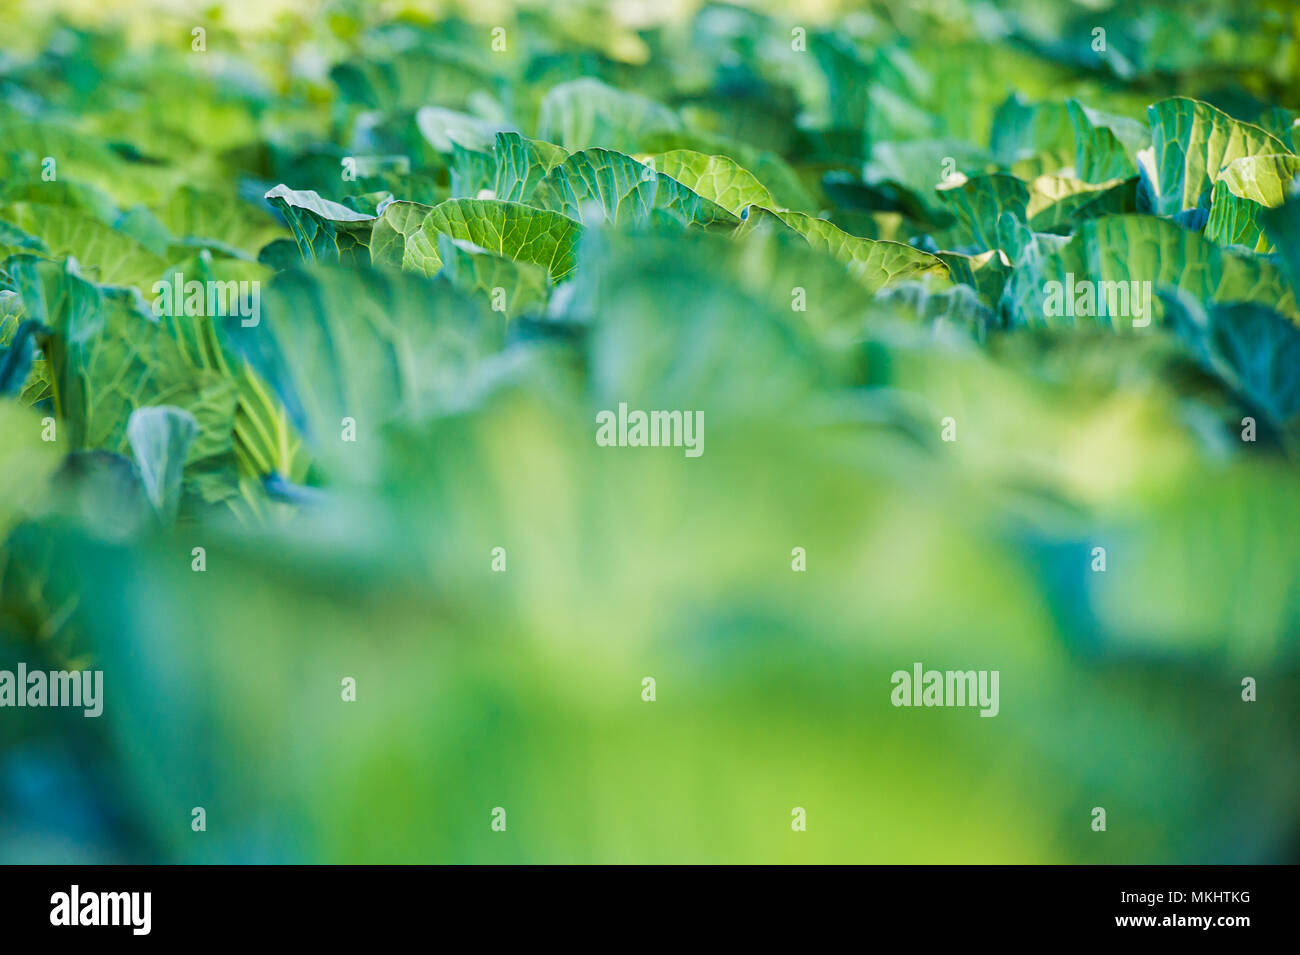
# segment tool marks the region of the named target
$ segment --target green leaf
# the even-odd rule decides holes
[[[1270,246],[1258,222],[1258,214],[1264,207],[1257,202],[1233,194],[1227,182],[1221,179],[1214,184],[1209,215],[1204,233],[1207,238],[1222,245],[1237,245],[1263,253],[1270,251]]]
[[[603,149],[589,149],[574,153],[552,169],[537,187],[531,200],[533,204],[561,214],[572,220],[586,224],[593,209],[599,211],[601,219],[616,225],[646,226],[653,210],[666,210],[687,224],[736,226],[740,219],[717,204],[702,197],[675,179],[622,153]]]
[[[492,154],[464,147],[457,143],[453,143],[451,151],[451,183],[450,198],[479,198],[482,192],[491,188],[495,179],[496,163]]]
[[[1025,212],[1027,220],[1032,223],[1037,219],[1040,223],[1046,221],[1068,221],[1069,212],[1060,208],[1050,211],[1053,206],[1059,207],[1064,203],[1068,209],[1091,202],[1102,192],[1118,184],[1114,181],[1103,183],[1091,183],[1073,177],[1039,176],[1028,183],[1029,197]]]
[[[417,127],[424,138],[435,151],[451,155],[456,147],[481,153],[491,151],[496,135],[509,129],[507,125],[474,115],[440,107],[426,106],[417,111],[415,118]]]
[[[1009,278],[1003,300],[1016,324],[1069,326],[1097,324],[1118,329],[1139,328],[1164,316],[1158,292],[1168,286],[1179,288],[1197,301],[1251,301],[1270,305],[1290,317],[1297,316],[1295,297],[1286,287],[1279,270],[1263,259],[1236,256],[1166,219],[1153,216],[1131,215],[1085,220],[1069,242],[1021,262]],[[1062,310],[1063,298],[1052,296],[1071,286],[1081,288],[1084,282],[1092,283],[1094,313],[1069,315]],[[1117,302],[1130,301],[1128,314],[1110,314],[1103,302],[1107,288],[1116,291]],[[1131,302],[1135,282],[1138,295],[1150,291],[1151,313],[1140,315]]]
[[[1169,295],[1168,300],[1178,333],[1189,342],[1202,361],[1256,408],[1265,413],[1273,424],[1300,438],[1300,328],[1267,306],[1255,303],[1229,303],[1204,308],[1187,295]]]
[[[829,31],[812,38],[811,49],[817,59],[828,89],[828,116],[831,127],[846,132],[849,152],[857,156],[865,151],[868,131],[863,119],[873,114],[871,64],[848,37]],[[919,77],[913,74],[912,79],[925,79],[925,74],[917,69]]]
[[[22,300],[14,290],[5,288],[0,290],[0,343],[8,343],[17,329],[23,314]]]
[[[0,544],[17,521],[38,503],[45,492],[45,484],[58,466],[61,455],[58,443],[44,441],[41,436],[44,429],[41,416],[8,400],[0,400]]]
[[[475,363],[500,345],[502,323],[443,283],[432,283],[416,276],[362,268],[346,270],[319,266],[277,274],[263,294],[263,320],[256,326],[246,328],[233,318],[222,321],[221,335],[273,391],[316,456],[332,475],[364,473],[376,463],[371,452],[383,424],[396,418],[416,416],[443,405],[451,407]],[[355,444],[340,439],[347,418],[356,426]]]
[[[598,146],[630,154],[642,152],[644,142],[650,137],[678,131],[682,122],[672,110],[642,95],[618,90],[592,78],[583,78],[554,86],[541,101],[538,125],[539,137],[571,152]]]
[[[739,285],[734,279],[751,254],[780,247],[766,245],[772,237],[763,233],[742,236],[740,243],[727,235],[706,231],[627,233],[612,230],[601,234],[602,243],[585,246],[583,263],[574,281],[578,299],[587,303],[589,373],[586,385],[598,407],[614,408],[621,400],[633,407],[706,409],[711,421],[752,414],[755,408],[790,410],[806,392],[819,367],[807,327],[792,310],[790,287],[770,289],[764,280]],[[827,306],[815,274],[809,270],[810,315]],[[743,386],[755,374],[764,382],[760,390]],[[741,349],[728,348],[740,340],[746,345]],[[857,290],[859,312],[863,305],[861,291]]]
[[[965,244],[970,244],[981,250],[998,248],[997,220],[1004,211],[1022,222],[1026,221],[1030,196],[1028,187],[1020,179],[1006,175],[976,176],[958,186],[939,190],[939,196],[957,218],[961,227],[959,234]]]
[[[653,134],[643,138],[643,148],[635,154],[643,156],[662,154],[679,150],[685,150],[703,155],[722,155],[734,160],[740,167],[749,171],[773,194],[778,208],[787,208],[798,211],[814,212],[821,203],[809,188],[807,165],[798,170],[780,156],[770,151],[757,149],[745,143],[697,130],[683,130],[678,132]]]
[[[1067,106],[1059,103],[1028,104],[1019,94],[1013,94],[999,108],[994,118],[991,144],[994,155],[1000,163],[1018,173],[1059,174],[1073,163],[1075,155],[1075,133]]]
[[[949,270],[943,260],[934,255],[898,242],[862,238],[844,232],[829,221],[794,212],[781,212],[752,206],[743,231],[762,227],[765,222],[778,222],[802,235],[813,248],[828,254],[846,267],[850,275],[873,292],[893,282],[931,280],[945,286],[950,280]]]
[[[424,231],[423,225],[432,207],[411,202],[395,201],[387,206],[374,225],[371,246],[372,263],[394,267],[429,277],[435,276],[443,268],[435,234]]]
[[[33,169],[40,173],[43,159],[47,157],[56,159],[58,179],[94,187],[121,205],[158,202],[176,187],[178,177],[174,171],[125,162],[106,142],[75,127],[64,117],[46,116],[33,118],[0,103],[0,144],[14,144],[24,151]]]
[[[565,159],[567,154],[563,148],[543,141],[528,139],[516,133],[505,132],[497,134],[493,149],[496,164],[493,185],[495,196],[498,200],[521,202],[529,202],[533,192],[548,172]]]
[[[36,335],[42,326],[36,321],[28,321],[20,324],[4,346],[0,346],[0,398],[9,396],[23,388],[29,378],[33,365]],[[0,298],[7,294],[16,299],[15,293],[0,293]]]
[[[1274,207],[1282,205],[1300,173],[1300,156],[1283,154],[1279,155],[1245,156],[1233,161],[1223,169],[1218,178],[1234,195],[1266,207]]]
[[[442,275],[455,287],[482,300],[492,309],[510,319],[544,307],[552,290],[545,267],[523,261],[516,261],[484,251],[467,251],[444,236],[439,236],[439,251],[443,265]]]
[[[173,312],[162,307],[161,321],[177,342],[186,365],[203,373],[214,372],[232,383],[238,397],[234,417],[233,462],[223,455],[217,460],[199,463],[208,471],[197,474],[193,468],[187,475],[187,485],[194,485],[205,501],[229,499],[243,492],[242,504],[255,508],[260,494],[252,493],[263,477],[276,473],[291,481],[303,481],[310,463],[301,439],[289,423],[286,412],[267,387],[238,355],[231,353],[219,336],[217,316],[190,313],[173,302]],[[242,282],[257,290],[260,320],[260,287],[271,278],[269,270],[259,263],[213,257],[203,251],[171,268],[164,280],[171,282],[178,280],[221,283]],[[184,294],[171,296],[183,304]]]
[[[179,342],[152,313],[135,290],[100,287],[70,272],[58,263],[19,255],[6,263],[29,316],[48,329],[43,349],[49,359],[56,414],[66,428],[71,449],[103,449],[121,453],[127,449],[126,426],[132,410],[150,405],[167,404],[183,407],[197,418],[201,431],[190,451],[194,460],[222,456],[232,451],[236,395],[234,383],[220,371],[196,369],[189,363]]]
[[[1137,213],[1137,176],[1121,182],[1092,184],[1074,180],[1050,180],[1045,177],[1031,183],[1031,199],[1028,207],[1029,225],[1035,232],[1057,232],[1072,231],[1080,221],[1091,218]]]
[[[42,240],[9,223],[0,221],[0,258],[6,258],[10,255],[26,252],[42,255],[50,255],[49,249]]]
[[[953,140],[916,140],[903,142],[882,142],[874,145],[871,157],[864,170],[864,179],[870,184],[892,182],[904,185],[919,195],[938,202],[934,191],[945,183],[945,176],[950,177],[949,184],[955,184],[958,176],[973,178],[992,172],[996,165],[987,151],[971,144]]]
[[[165,202],[153,209],[159,221],[175,236],[184,241],[218,240],[226,245],[254,255],[267,244],[285,235],[284,229],[263,209],[259,209],[233,195],[204,190],[187,184],[179,189]]]
[[[738,216],[749,206],[756,205],[775,210],[782,208],[773,195],[753,174],[726,156],[711,156],[684,149],[657,154],[651,157],[653,168],[677,181],[700,196]]]
[[[150,288],[165,269],[165,261],[133,238],[87,215],[64,207],[22,203],[8,206],[0,215],[40,241],[54,257],[74,257],[80,268],[96,281],[109,285],[132,286],[142,289]]]
[[[992,308],[998,303],[1011,268],[1006,256],[998,248],[973,256],[969,256],[954,252],[940,251],[937,255],[949,268],[953,281],[972,287],[984,304]]]
[[[118,231],[133,238],[155,255],[165,259],[172,248],[178,244],[176,239],[161,221],[144,206],[137,206],[112,219],[108,224]]]
[[[510,259],[543,266],[553,282],[561,281],[574,269],[575,247],[583,229],[579,223],[556,212],[513,202],[490,200],[452,199],[430,208],[411,203],[393,203],[386,209],[376,233],[375,262],[433,276],[443,265],[436,240],[439,234]]]
[[[184,467],[189,450],[199,430],[199,424],[191,413],[173,406],[153,406],[134,410],[128,419],[127,436],[146,495],[158,514],[166,521],[173,520],[179,507]]]
[[[1263,129],[1234,119],[1215,107],[1193,99],[1179,97],[1161,101],[1148,108],[1152,134],[1152,147],[1138,156],[1154,201],[1154,211],[1161,215],[1172,216],[1184,210],[1209,208],[1214,181],[1228,164],[1243,157],[1287,153],[1286,147]]]
[[[58,180],[49,182],[26,177],[18,177],[0,186],[0,200],[9,203],[25,202],[64,208],[112,226],[119,217],[120,211],[112,199],[100,189],[86,183]],[[3,175],[3,164],[0,160],[0,175]]]
[[[387,112],[418,107],[435,101],[458,106],[466,104],[473,95],[494,84],[492,76],[468,50],[445,44],[434,44],[426,41],[411,49],[385,50],[382,56],[357,56],[334,66],[330,74],[347,102]]]
[[[1300,296],[1300,198],[1294,194],[1280,207],[1262,209],[1258,214],[1266,235],[1275,245],[1283,266],[1288,275],[1292,290]]]
[[[1099,183],[1117,179],[1126,179],[1137,174],[1136,155],[1150,144],[1150,134],[1147,126],[1137,120],[1111,115],[1087,107],[1071,98],[1066,105],[1075,136],[1075,166],[1077,175],[1086,182]]]
[[[972,288],[962,284],[939,290],[918,282],[903,282],[881,291],[880,301],[911,313],[916,320],[939,329],[955,325],[979,341],[984,341],[989,330],[996,325],[996,315]]]
[[[1229,381],[1281,426],[1293,422],[1300,411],[1300,327],[1266,306],[1255,303],[1231,303],[1212,307],[1209,316],[1209,335],[1212,351],[1230,371]]]
[[[376,217],[355,211],[343,205],[324,199],[312,190],[295,191],[282,184],[266,193],[266,199],[281,212],[293,234],[304,262],[331,262],[354,263],[368,258],[372,230]]]

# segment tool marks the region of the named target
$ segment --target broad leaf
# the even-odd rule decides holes
[[[193,460],[224,455],[232,450],[236,394],[234,382],[217,370],[196,370],[187,360],[181,345],[134,291],[97,286],[51,262],[18,256],[7,263],[28,315],[48,329],[44,350],[49,357],[56,412],[66,424],[70,449],[127,450],[126,426],[132,410],[150,405],[169,404],[185,408],[199,421],[200,434],[189,451]]]
[[[146,495],[158,514],[165,520],[174,520],[180,501],[184,466],[190,448],[199,430],[198,422],[188,411],[172,406],[155,406],[135,409],[128,419],[127,436]]]
[[[1225,167],[1241,157],[1287,153],[1286,147],[1263,129],[1234,119],[1216,108],[1200,101],[1179,97],[1155,103],[1148,109],[1152,133],[1152,148],[1141,155],[1143,173],[1151,189],[1155,213],[1168,216],[1192,209],[1208,209],[1214,182]]]
[[[1242,198],[1232,192],[1224,179],[1215,183],[1212,194],[1210,211],[1204,233],[1207,238],[1222,245],[1237,245],[1260,252],[1270,252],[1270,246],[1259,225],[1258,214],[1265,207],[1249,198]]]
[[[650,223],[652,211],[659,210],[670,212],[687,224],[736,226],[740,219],[725,208],[701,196],[677,180],[624,154],[604,149],[589,149],[572,154],[552,169],[537,187],[530,202],[587,225],[594,210],[598,221],[642,227]]]
[[[387,207],[377,230],[374,261],[431,276],[442,267],[436,238],[439,234],[510,259],[543,266],[553,282],[561,281],[573,270],[575,250],[582,228],[579,223],[559,213],[518,203],[498,200],[452,199],[430,208],[411,203],[394,203]]]
[[[997,219],[1004,211],[1022,222],[1026,220],[1030,196],[1028,187],[1019,179],[1006,175],[992,175],[973,178],[958,186],[940,190],[939,195],[958,220],[962,228],[960,234],[964,244],[970,244],[980,250],[998,248]]]
[[[1266,261],[1236,256],[1167,220],[1152,216],[1130,215],[1088,220],[1080,224],[1078,233],[1063,246],[1023,261],[1009,279],[1003,301],[1017,324],[1098,325],[1119,328],[1143,328],[1161,318],[1164,311],[1157,293],[1167,286],[1177,287],[1197,301],[1253,301],[1275,307],[1292,318],[1297,315],[1294,295],[1286,287],[1280,272]],[[1076,306],[1080,295],[1085,307]]]
[[[901,243],[868,239],[845,233],[829,221],[793,212],[779,212],[752,206],[746,221],[746,229],[760,228],[764,223],[778,222],[803,236],[814,249],[827,253],[846,267],[850,275],[873,292],[892,282],[929,279],[945,285],[949,280],[948,266],[938,257]]]
[[[353,263],[367,259],[375,216],[357,212],[343,205],[323,198],[313,191],[295,191],[282,184],[267,192],[266,198],[284,217],[297,243],[304,262],[334,262]]]
[[[97,282],[109,285],[133,286],[142,290],[150,287],[162,273],[166,263],[137,240],[87,215],[65,207],[20,203],[0,210],[0,216],[39,240],[51,256],[75,258],[80,269]]]
[[[457,392],[474,364],[499,345],[501,332],[490,311],[478,308],[445,285],[402,273],[317,267],[278,274],[267,287],[263,301],[264,319],[257,327],[244,327],[231,318],[222,322],[222,335],[276,394],[317,457],[335,474],[364,473],[375,465],[372,450],[382,424],[394,418],[454,406]],[[354,437],[346,437],[348,426],[350,419]]]
[[[496,166],[493,186],[496,199],[527,203],[538,185],[549,171],[565,159],[567,154],[562,148],[543,141],[527,139],[516,133],[497,133],[493,150]]]
[[[558,85],[550,90],[541,102],[538,124],[539,137],[571,151],[598,146],[631,154],[643,151],[643,143],[652,136],[675,132],[681,127],[681,121],[670,109],[642,95],[618,90],[592,78],[582,78]]]
[[[1099,183],[1117,179],[1126,179],[1137,174],[1136,155],[1150,144],[1151,138],[1148,128],[1138,121],[1093,110],[1072,99],[1066,102],[1075,137],[1075,166],[1077,175],[1086,182]]]
[[[710,156],[688,150],[675,150],[651,156],[653,168],[679,182],[700,196],[738,216],[749,206],[756,205],[775,210],[782,208],[775,198],[753,174],[727,156]]]
[[[1284,154],[1280,155],[1246,156],[1229,163],[1219,175],[1220,179],[1234,195],[1268,207],[1276,207],[1284,202],[1300,174],[1300,156]]]

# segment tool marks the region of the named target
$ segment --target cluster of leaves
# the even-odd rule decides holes
[[[427,576],[462,614],[493,600],[457,569],[457,548],[483,554],[516,500],[483,476],[533,482],[568,523],[548,538],[556,554],[586,567],[563,543],[601,498],[589,459],[591,410],[618,404],[706,410],[713,458],[737,480],[771,463],[774,432],[824,472],[825,509],[878,542],[881,516],[864,517],[861,487],[891,496],[919,486],[946,504],[933,541],[1033,567],[1007,573],[1008,607],[1052,606],[1067,639],[1221,651],[1234,627],[1232,653],[1292,659],[1300,546],[1281,531],[1300,508],[1293,465],[1300,443],[1300,110],[1300,16],[1292,5],[1026,3],[862,5],[821,26],[725,5],[703,5],[685,19],[629,25],[602,6],[520,11],[505,25],[384,14],[360,2],[242,32],[214,18],[201,33],[164,20],[144,51],[113,28],[36,23],[30,50],[0,55],[0,628],[61,661],[131,658],[122,646],[180,612],[161,582],[128,601],[120,567],[187,589],[151,561],[219,541],[266,572],[192,599],[220,616],[223,592],[258,603],[258,634],[294,633],[276,608],[305,606],[337,577],[365,573],[377,604],[401,608]],[[1149,328],[1111,314],[1057,316],[1047,305],[1049,286],[1071,281],[1150,282],[1157,292]],[[154,303],[156,284],[178,280],[259,285],[260,320]],[[1060,584],[1057,568],[1100,527],[1130,543],[1131,584]],[[912,631],[946,632],[950,622],[890,603],[859,605],[836,585],[822,595]],[[1179,564],[1180,548],[1207,526],[1222,537],[1212,565]],[[751,547],[737,541],[713,581],[745,579]],[[98,588],[67,568],[101,545],[107,550]],[[516,473],[493,442],[503,430],[535,472]],[[301,564],[324,539],[348,571]],[[627,485],[689,492],[653,468]],[[951,451],[937,440],[945,416],[962,429]],[[534,626],[555,607],[528,587]],[[1201,469],[1214,466],[1221,496],[1206,501]],[[568,452],[530,451],[532,427]],[[648,524],[636,547],[673,550]],[[691,492],[716,503],[731,492],[708,482]],[[946,565],[960,582],[983,558]],[[408,527],[426,528],[438,543],[411,543]],[[1257,441],[1241,441],[1242,418],[1256,421]],[[1280,510],[1257,520],[1261,495]]]

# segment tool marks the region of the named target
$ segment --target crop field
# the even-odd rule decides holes
[[[1112,3],[1108,0],[524,3],[0,0],[0,863],[1296,863],[1300,857],[1300,10],[1293,0]]]

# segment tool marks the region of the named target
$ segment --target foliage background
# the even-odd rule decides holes
[[[1286,185],[1300,85],[1299,13],[1292,3],[803,3],[790,5],[258,2],[207,5],[11,2],[0,4],[0,297],[0,667],[90,665],[105,670],[106,711],[0,710],[0,860],[11,862],[1296,862],[1299,568],[1295,301],[1300,215]],[[689,196],[576,203],[572,274],[558,276],[548,241],[455,244],[430,227],[421,242],[380,213],[387,197],[432,206],[503,182],[499,131],[644,157],[679,150],[726,157],[755,174],[765,204],[825,219],[864,244],[797,217],[771,222],[702,176]],[[1153,329],[1044,321],[1033,291],[1067,266],[1100,277],[1157,277],[1163,295]],[[135,296],[174,272],[264,282],[262,328],[142,317]],[[594,412],[618,405],[705,410],[705,455],[594,446]],[[920,660],[928,667],[1001,671],[1001,713],[891,707],[889,675]],[[159,418],[157,463],[184,463],[153,507],[127,423],[137,408],[168,405],[193,411],[199,436],[186,444],[180,417]],[[1157,183],[1137,160],[1158,130],[1146,107],[1178,96],[1211,104],[1231,120],[1171,117]],[[1219,171],[1187,160],[1239,147],[1258,177],[1216,184]],[[956,190],[935,190],[946,156],[968,180]],[[341,159],[368,156],[360,182],[340,181]],[[358,418],[356,444],[333,439],[342,414]],[[1259,418],[1259,442],[1238,440],[1245,414]],[[492,287],[510,290],[505,316],[488,307]],[[343,676],[358,680],[358,702],[339,701]],[[59,441],[39,440],[47,414],[59,418]],[[59,157],[57,183],[39,178],[46,155]],[[793,806],[807,808],[808,832],[790,831]],[[958,442],[938,440],[943,417],[958,421]],[[1240,701],[1244,676],[1258,680],[1259,702]],[[507,52],[491,52],[491,27],[506,27]],[[1090,831],[1092,807],[1107,808],[1107,832]],[[207,809],[207,832],[191,832],[191,807]],[[807,548],[808,572],[790,571],[794,546]],[[488,827],[494,806],[508,809],[506,833]],[[790,310],[792,287],[808,291],[808,312]],[[508,549],[508,572],[490,571],[495,546]],[[1096,545],[1107,547],[1107,572],[1089,570]],[[207,572],[191,572],[192,547],[206,548]],[[657,678],[657,702],[640,700],[645,675]],[[1104,117],[1079,124],[1071,99]]]

